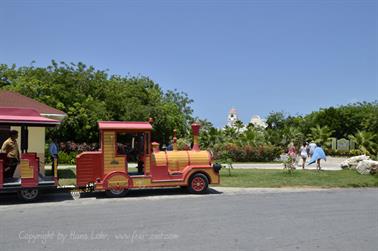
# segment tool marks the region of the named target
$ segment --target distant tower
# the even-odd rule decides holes
[[[227,126],[232,127],[236,126],[235,125],[235,123],[238,119],[237,112],[235,108],[231,108],[228,115]]]

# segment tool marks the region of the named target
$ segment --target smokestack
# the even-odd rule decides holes
[[[155,142],[152,143],[152,148],[154,153],[158,153],[159,151],[159,143]]]
[[[194,123],[190,126],[192,126],[193,138],[194,136],[193,142],[193,146],[192,151],[200,151],[199,142],[199,133],[200,125],[198,124]]]
[[[178,150],[177,145],[176,128],[175,130],[174,128],[173,135],[173,150],[176,151]]]

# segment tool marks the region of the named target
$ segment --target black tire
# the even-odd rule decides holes
[[[188,187],[186,186],[180,186],[180,190],[185,193],[189,192],[188,191]]]
[[[128,191],[127,189],[121,188],[123,189],[114,190],[110,189],[112,190],[106,190],[105,193],[107,197],[114,198],[122,197],[126,195]]]
[[[188,187],[188,191],[193,194],[203,194],[208,192],[208,186],[209,182],[207,176],[201,173],[196,173],[198,174],[194,174],[189,180]]]
[[[39,196],[39,192],[38,189],[24,189],[17,192],[17,194],[19,199],[25,202],[31,202],[35,201],[38,197]]]

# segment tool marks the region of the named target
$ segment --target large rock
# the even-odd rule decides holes
[[[373,174],[377,171],[378,167],[378,161],[371,160],[367,159],[369,160],[363,160],[359,162],[356,168],[357,172],[359,172],[361,174]]]
[[[357,167],[358,163],[365,160],[369,160],[370,158],[369,156],[363,155],[358,155],[360,156],[355,156],[347,159],[340,164],[341,168],[346,169],[352,168],[353,169]]]

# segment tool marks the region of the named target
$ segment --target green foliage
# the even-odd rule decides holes
[[[62,123],[60,128],[55,136],[61,141],[90,142],[88,143],[98,142],[98,134],[97,121],[103,120],[138,121],[147,121],[150,116],[155,119],[154,128],[154,140],[167,144],[174,128],[177,130],[179,136],[187,136],[189,125],[193,119],[190,105],[193,101],[185,93],[175,90],[164,93],[159,86],[147,77],[142,76],[134,77],[125,77],[114,75],[109,76],[106,71],[97,70],[80,62],[77,64],[52,61],[50,65],[45,68],[32,66],[28,67],[21,67],[0,65],[0,79],[6,79],[10,82],[0,81],[0,88],[15,91],[63,111],[68,115]],[[53,132],[48,131],[49,136]]]
[[[355,142],[359,150],[363,153],[367,155],[373,155],[378,153],[378,144],[376,143],[378,140],[378,135],[371,132],[362,131],[358,131],[355,135],[349,135],[349,139]]]
[[[309,136],[311,139],[313,141],[318,144],[324,145],[325,146],[329,146],[331,142],[331,140],[330,138],[333,132],[333,130],[331,130],[326,126],[320,127],[319,125],[315,125],[317,126],[315,127],[310,128],[311,134],[310,132]]]
[[[305,117],[305,119],[309,124],[316,125],[323,127],[327,126],[332,132],[332,137],[341,138],[346,138],[350,135],[354,135],[359,131],[378,132],[378,102],[377,101],[369,103],[367,102],[356,103],[338,107],[339,108],[332,107],[313,112]]]
[[[177,149],[180,150],[186,150],[190,149],[190,146],[191,142],[184,138],[180,138],[178,139],[177,140]]]
[[[63,111],[68,115],[62,123],[58,130],[48,130],[48,137],[52,136],[60,141],[69,141],[93,143],[98,141],[97,120],[146,121],[150,117],[154,118],[154,131],[152,140],[168,145],[172,139],[173,130],[176,129],[179,140],[179,148],[183,148],[192,142],[190,124],[195,120],[203,126],[200,132],[200,144],[203,149],[210,149],[220,158],[231,159],[235,161],[260,161],[271,160],[286,150],[288,143],[293,142],[298,148],[304,141],[311,139],[325,146],[329,146],[329,137],[346,138],[353,140],[358,148],[355,152],[329,152],[333,154],[352,155],[356,153],[364,153],[376,158],[378,151],[378,102],[366,102],[350,104],[338,107],[331,107],[315,111],[305,116],[289,116],[283,112],[271,112],[267,118],[267,126],[266,130],[249,125],[245,128],[241,121],[237,121],[233,128],[227,126],[223,129],[214,128],[210,121],[193,118],[193,111],[190,106],[193,101],[187,94],[176,90],[163,91],[158,84],[144,76],[131,77],[127,76],[110,75],[105,71],[95,69],[80,62],[76,64],[52,61],[50,65],[44,68],[31,66],[25,67],[8,66],[4,64],[0,64],[0,88],[15,91]]]
[[[233,169],[232,176],[229,176],[228,171],[229,170],[221,169],[220,173],[221,177],[221,184],[218,186],[231,187],[322,187],[326,188],[333,187],[378,187],[378,175],[361,175],[354,170],[326,171],[319,172],[314,170],[297,170],[291,173],[283,170],[261,169]]]
[[[349,151],[344,151],[334,150],[330,148],[324,148],[326,155],[333,156],[337,156],[350,157],[355,156],[362,155],[365,153],[358,149],[353,149]]]
[[[279,157],[281,153],[281,148],[275,146],[269,145],[263,145],[255,146],[247,145],[241,146],[231,143],[229,143],[224,145],[218,146],[214,148],[214,158],[223,160],[226,159],[230,159],[235,162],[261,162],[272,161]]]
[[[68,153],[60,151],[59,150],[58,157],[58,163],[60,164],[64,164],[75,165],[76,163],[76,156],[79,154],[76,152],[72,152]]]

